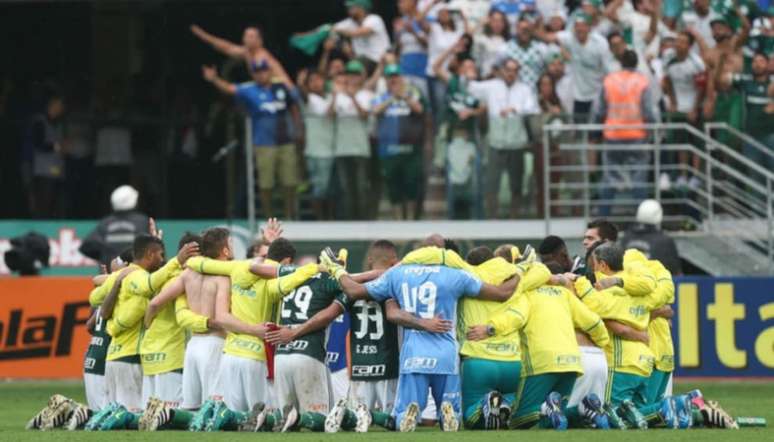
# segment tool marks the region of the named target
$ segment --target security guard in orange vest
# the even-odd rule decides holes
[[[608,74],[604,79],[602,94],[598,107],[597,120],[608,126],[645,124],[653,121],[650,80],[643,74],[637,71],[638,59],[636,52],[627,49],[621,56],[622,70]],[[603,200],[610,200],[616,198],[617,194],[628,191],[633,199],[644,199],[648,197],[649,189],[643,185],[648,182],[648,170],[643,169],[652,162],[650,152],[641,150],[615,151],[606,150],[602,152],[603,176],[603,186],[598,197]],[[605,144],[617,144],[628,145],[645,143],[647,139],[647,131],[640,128],[616,128],[610,127],[603,130]],[[600,208],[600,216],[610,216],[610,206],[604,203]]]

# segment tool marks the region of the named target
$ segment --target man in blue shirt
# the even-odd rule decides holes
[[[202,66],[203,78],[210,82],[223,93],[234,96],[239,103],[244,106],[251,119],[252,125],[252,140],[254,147],[260,194],[261,207],[265,215],[269,217],[273,216],[272,203],[272,193],[275,188],[275,174],[279,174],[279,180],[284,192],[284,206],[285,218],[296,219],[296,190],[299,182],[298,173],[299,164],[294,143],[291,136],[290,117],[296,133],[302,132],[300,113],[295,101],[295,90],[289,90],[283,83],[272,83],[272,68],[266,60],[250,63],[251,75],[254,81],[237,85],[229,82],[219,77],[214,67]]]
[[[486,300],[505,301],[513,294],[518,283],[518,278],[514,278],[500,286],[494,286],[484,283],[467,272],[442,266],[404,265],[394,267],[375,280],[365,284],[356,283],[339,264],[325,259],[325,253],[321,258],[341,286],[343,291],[352,299],[370,299],[378,302],[386,301],[387,319],[403,326],[403,342],[400,354],[400,371],[397,396],[392,414],[395,419],[396,427],[402,432],[414,430],[420,412],[426,406],[429,389],[440,408],[439,419],[443,431],[457,431],[461,417],[461,401],[458,352],[459,348],[454,329],[439,334],[421,330],[418,323],[422,320],[441,318],[456,322],[458,299],[463,296],[471,296]]]

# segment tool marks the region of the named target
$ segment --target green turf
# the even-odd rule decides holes
[[[381,441],[395,440],[416,441],[434,441],[442,437],[445,442],[472,441],[485,436],[486,440],[513,440],[520,437],[529,437],[530,442],[535,441],[571,440],[575,442],[619,442],[623,436],[627,442],[647,441],[651,442],[700,440],[708,441],[742,440],[746,442],[774,440],[774,428],[745,428],[737,432],[722,430],[697,430],[683,431],[653,430],[648,432],[630,431],[623,433],[616,431],[603,432],[574,430],[564,433],[557,433],[550,430],[522,432],[503,431],[499,432],[462,432],[455,434],[441,434],[433,429],[421,429],[418,433],[400,434],[374,431],[368,434],[341,433],[334,435],[307,433],[281,434],[262,434],[234,433],[201,434],[178,431],[153,433],[123,432],[111,432],[108,439],[112,442],[130,440],[172,442],[194,440],[284,440],[309,441],[324,440],[329,441],[358,440]],[[82,383],[72,382],[0,382],[0,441],[19,441],[38,440],[59,441],[106,440],[106,433],[96,433],[56,431],[48,433],[22,430],[26,421],[45,404],[49,395],[56,392],[83,401]],[[710,383],[678,384],[678,391],[699,387],[707,398],[719,400],[726,409],[735,416],[761,416],[766,418],[771,425],[774,421],[774,382],[745,383],[714,382]]]

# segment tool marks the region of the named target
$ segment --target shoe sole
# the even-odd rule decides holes
[[[163,402],[156,398],[151,398],[148,402],[144,411],[138,422],[138,431],[147,431],[160,407],[163,406]]]
[[[500,406],[502,402],[502,398],[499,393],[493,392],[489,396],[486,406],[482,411],[483,411],[485,422],[485,429],[491,430],[495,430],[499,429],[501,425],[500,410]]]
[[[331,411],[326,418],[324,425],[324,429],[326,433],[335,433],[339,431],[346,409],[346,404],[341,401],[338,402]]]
[[[415,431],[417,422],[417,418],[419,413],[419,406],[415,403],[411,403],[408,407],[400,424],[399,429],[400,432],[411,432]]]
[[[366,433],[370,427],[372,420],[371,414],[368,409],[364,404],[359,404],[356,409],[355,412],[357,419],[357,424],[355,428],[355,432],[362,433]]]
[[[286,413],[288,414],[283,413],[284,419],[284,423],[281,432],[284,433],[288,432],[296,423],[298,419],[298,411],[293,407]]]
[[[457,418],[452,405],[448,402],[443,402],[441,408],[442,413],[443,431],[446,432],[454,432],[458,431],[459,427],[459,421]]]
[[[48,431],[63,425],[67,421],[66,416],[72,410],[73,406],[72,402],[68,399],[53,406],[53,407],[47,417],[46,415],[41,423],[40,430],[43,431]]]

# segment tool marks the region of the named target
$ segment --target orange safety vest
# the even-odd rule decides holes
[[[643,92],[648,88],[648,78],[641,73],[627,70],[623,70],[609,74],[605,77],[603,85],[607,109],[607,113],[605,121],[605,125],[644,124],[644,117],[641,110],[641,103]],[[640,140],[645,138],[647,134],[644,129],[604,129],[604,138],[612,140]]]

